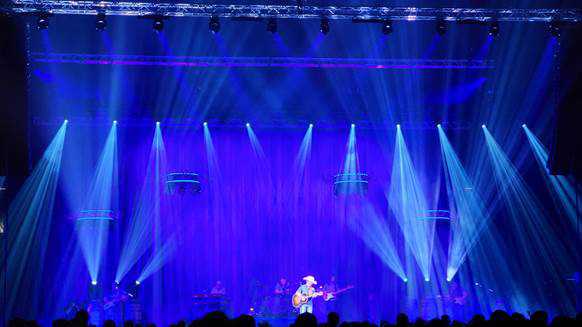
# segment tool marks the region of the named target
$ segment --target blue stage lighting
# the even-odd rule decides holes
[[[328,34],[330,30],[330,26],[329,19],[324,17],[324,18],[321,19],[320,26],[320,31],[323,35],[327,35]]]
[[[113,123],[115,125],[117,125],[118,121],[117,123],[117,120],[114,120]]]
[[[136,280],[135,283],[135,285],[140,285],[140,281],[138,280]]]
[[[400,124],[398,124],[395,126],[399,129],[400,128]]]
[[[526,128],[528,126],[525,124],[526,123],[522,124],[522,128]]]
[[[486,125],[484,124],[483,123],[481,127],[483,128],[486,128]]]
[[[68,123],[68,119],[65,119],[64,122],[66,125]]]
[[[247,128],[250,127],[250,123],[246,123],[246,126]]]
[[[311,122],[309,125],[310,129],[311,128],[314,126]]]
[[[428,278],[423,279],[426,281],[424,282],[428,282],[431,280]]]
[[[203,126],[207,126],[209,124],[207,122],[203,122]]]
[[[218,17],[214,16],[212,16],[209,22],[209,29],[213,34],[217,34],[220,30],[220,22]]]
[[[437,128],[440,128],[441,126],[440,122],[438,125],[437,123]]]
[[[156,125],[158,125],[159,127],[160,123],[159,120],[158,122],[157,120]]]
[[[93,286],[97,285],[97,281],[96,280],[92,280],[91,283]]]
[[[408,282],[408,278],[404,278],[403,280],[406,284]]]
[[[351,126],[351,128],[355,128],[355,124],[352,123]]]

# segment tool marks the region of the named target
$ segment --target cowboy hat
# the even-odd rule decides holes
[[[315,280],[314,276],[310,275],[303,277],[303,280],[307,282],[309,282],[313,284],[317,285],[317,281]]]

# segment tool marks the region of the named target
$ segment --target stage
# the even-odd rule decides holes
[[[569,90],[576,88],[580,11],[556,8],[534,9],[394,7],[390,10],[369,4],[312,3],[299,11],[295,3],[229,6],[216,4],[159,4],[154,14],[147,3],[100,4],[43,2],[45,6],[18,0],[2,22],[16,59],[5,70],[8,83],[0,94],[6,101],[6,122],[2,120],[1,206],[3,321],[17,316],[49,324],[56,318],[71,318],[80,310],[88,310],[93,324],[130,321],[164,326],[219,310],[231,317],[247,314],[277,327],[292,324],[301,309],[292,305],[293,294],[313,277],[313,313],[322,322],[329,312],[337,312],[343,321],[392,322],[401,311],[412,319],[446,316],[463,321],[498,310],[527,314],[542,309],[552,316],[573,315],[580,309],[580,180],[569,155],[579,139],[562,131],[580,117],[569,112],[579,98]]]

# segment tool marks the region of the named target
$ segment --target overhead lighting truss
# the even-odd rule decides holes
[[[205,67],[227,67],[286,68],[339,68],[362,69],[391,69],[395,70],[408,69],[490,69],[494,68],[494,62],[490,60],[462,59],[458,60],[448,59],[382,59],[360,58],[332,58],[290,57],[205,57],[171,56],[126,55],[96,54],[80,54],[35,52],[30,54],[32,62],[47,63],[97,65],[154,66]]]
[[[52,14],[85,15],[95,15],[100,12],[108,15],[131,16],[141,17],[145,16],[160,15],[171,17],[214,17],[237,18],[264,18],[297,19],[320,19],[324,17],[335,20],[382,19],[413,21],[430,21],[441,19],[448,21],[473,21],[488,22],[493,20],[500,21],[531,22],[547,22],[553,20],[568,22],[582,22],[582,11],[578,9],[503,9],[469,8],[440,8],[394,7],[346,6],[280,5],[257,5],[185,3],[143,2],[83,1],[29,0],[13,0],[7,9],[13,13],[26,14],[43,12]]]

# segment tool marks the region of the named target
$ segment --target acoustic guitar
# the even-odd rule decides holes
[[[307,303],[310,299],[315,298],[319,296],[323,296],[325,292],[314,292],[313,294],[309,295],[304,295],[300,293],[295,293],[292,298],[292,304],[294,308],[298,308],[302,305]]]

